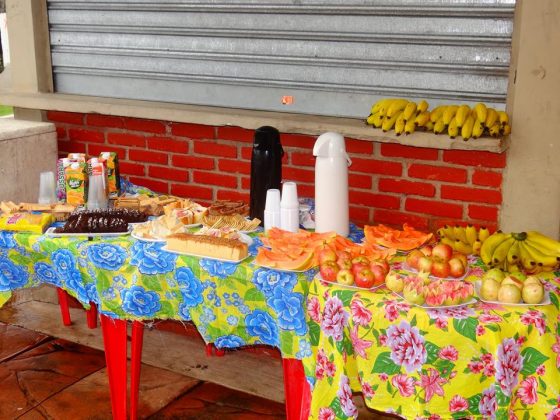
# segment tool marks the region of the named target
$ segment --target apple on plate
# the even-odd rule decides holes
[[[390,270],[390,266],[387,261],[382,259],[377,259],[379,260],[375,260],[371,261],[370,266],[370,267],[373,271],[373,267],[376,266],[380,267],[386,275],[389,271]]]
[[[412,250],[406,257],[406,264],[410,267],[414,269],[418,269],[418,260],[422,257],[427,257],[419,250]]]
[[[337,280],[337,275],[340,270],[339,267],[336,262],[332,261],[326,261],[320,265],[320,273],[322,278],[327,281],[333,282]]]
[[[369,265],[370,262],[368,258],[364,255],[357,255],[359,256],[354,257],[351,261],[353,265],[355,264],[362,263],[368,265]]]
[[[450,266],[449,261],[436,258],[432,263],[431,272],[431,274],[437,277],[444,278],[449,277],[450,273]]]
[[[429,245],[425,245],[420,248],[419,249],[420,252],[422,252],[422,254],[429,257],[430,256],[432,256],[433,248],[433,246]]]
[[[370,267],[369,263],[357,262],[358,263],[353,263],[352,266],[351,270],[354,276],[356,276],[358,272],[362,271],[364,269],[369,269]]]
[[[453,248],[449,245],[443,243],[439,243],[433,247],[432,252],[432,257],[442,259],[440,260],[448,261],[452,256],[453,252]]]
[[[468,260],[466,255],[460,252],[454,251],[456,252],[453,252],[451,259],[456,258],[460,259],[462,262],[465,269],[468,267]]]
[[[320,251],[319,252],[319,263],[321,264],[327,261],[331,261],[335,262],[336,261],[338,257],[335,251],[327,245],[324,245]]]
[[[461,277],[465,274],[466,270],[466,267],[461,259],[456,257],[452,257],[448,262],[450,269],[449,273],[451,277],[457,278]]]
[[[339,257],[336,262],[340,268],[341,269],[346,269],[351,270],[352,266],[352,263],[350,258]]]
[[[354,277],[353,273],[349,270],[343,269],[345,270],[340,270],[337,275],[336,280],[339,284],[346,285],[353,285],[354,283]]]
[[[423,256],[418,259],[417,267],[418,271],[424,272],[426,273],[430,273],[432,269],[433,262],[431,258],[426,256]]]
[[[360,271],[355,275],[354,280],[356,286],[369,289],[375,285],[376,279],[374,275],[373,271],[368,268],[364,268],[364,269]]]
[[[374,278],[374,285],[379,285],[383,284],[387,275],[388,271],[385,271],[384,267],[380,265],[374,265],[376,266],[371,266],[371,271],[373,272]]]

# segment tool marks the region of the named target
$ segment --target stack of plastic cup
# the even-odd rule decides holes
[[[40,178],[39,193],[38,202],[40,204],[52,204],[56,203],[56,186],[54,172],[51,171],[47,172],[40,172]]]
[[[276,227],[281,228],[280,217],[280,190],[276,189],[267,189],[266,199],[264,213],[264,228],[266,232],[271,228]]]
[[[108,207],[108,200],[105,187],[104,177],[101,173],[100,175],[93,175],[89,177],[89,185],[87,207],[89,209],[102,209]]]
[[[285,182],[283,185],[282,196],[280,206],[280,212],[281,228],[286,231],[295,232],[299,231],[299,205],[296,182]]]

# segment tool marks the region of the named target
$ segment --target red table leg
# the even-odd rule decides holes
[[[127,321],[110,318],[101,314],[101,323],[103,334],[105,353],[111,398],[113,420],[126,420],[127,414]]]
[[[95,303],[94,302],[90,302],[90,309],[86,310],[86,315],[88,328],[93,329],[97,328],[97,315],[98,317],[97,307]]]
[[[64,325],[67,326],[71,325],[71,321],[69,308],[68,295],[66,291],[62,289],[57,287],[57,291],[59,303],[60,308],[63,322]]]
[[[287,420],[303,420],[308,419],[311,398],[309,386],[306,380],[302,363],[300,360],[287,358],[283,358],[284,383],[286,411]]]
[[[139,321],[134,321],[132,325],[132,334],[131,357],[131,391],[130,416],[131,420],[137,420],[139,390],[141,367],[141,362],[144,328],[144,324]]]

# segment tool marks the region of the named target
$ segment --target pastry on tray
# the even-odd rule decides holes
[[[171,196],[163,195],[151,197],[145,194],[139,194],[141,195],[129,196],[122,196],[117,198],[114,203],[114,208],[127,208],[141,211],[149,215],[156,216],[162,215],[164,212],[164,206],[181,200],[180,198]]]
[[[201,235],[197,235],[185,233],[177,233],[167,237],[167,249],[171,251],[225,260],[238,261],[248,256],[248,248],[247,244],[236,239],[218,237]]]
[[[240,200],[218,200],[211,204],[208,210],[209,215],[213,216],[228,215],[239,214],[246,217],[249,213],[249,206],[244,202]]]
[[[232,215],[205,215],[202,220],[203,225],[214,228],[221,228],[225,227],[242,231],[253,231],[260,225],[261,221],[257,218],[250,220],[243,216],[239,214],[234,214]]]
[[[72,213],[63,227],[59,227],[55,229],[55,233],[121,233],[128,232],[128,223],[141,223],[146,221],[147,215],[137,210],[123,209],[103,209],[101,210],[85,210]]]

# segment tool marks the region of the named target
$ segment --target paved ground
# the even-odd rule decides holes
[[[107,378],[105,367],[104,352],[8,324],[0,323],[0,419],[111,419],[111,412]],[[214,384],[197,380],[162,369],[143,364],[142,371],[139,408],[141,418],[154,419],[256,419],[285,419],[283,404],[252,396]]]

